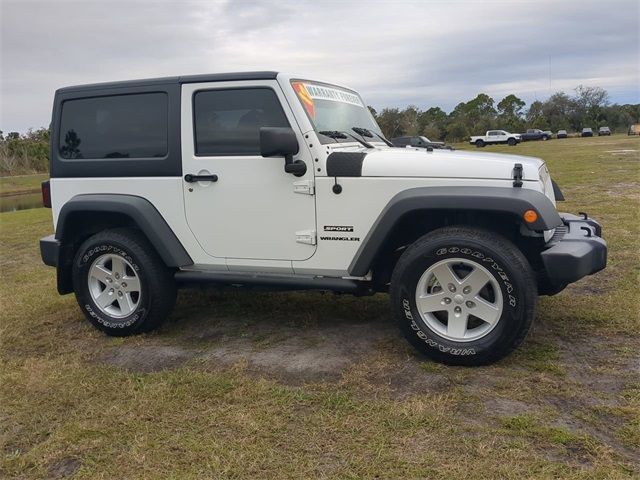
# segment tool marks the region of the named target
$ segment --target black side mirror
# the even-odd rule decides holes
[[[299,147],[295,133],[290,127],[260,127],[260,145],[261,155],[265,157],[284,156],[285,160],[285,172],[290,173],[296,176],[301,176],[305,174],[307,170],[306,164],[300,160],[293,161],[293,156],[299,152]]]

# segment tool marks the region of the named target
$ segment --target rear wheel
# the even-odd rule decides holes
[[[446,227],[424,236],[408,248],[397,263],[392,276],[390,293],[395,316],[406,338],[421,352],[438,361],[449,364],[473,366],[487,364],[501,359],[518,346],[526,336],[534,317],[537,294],[534,276],[528,263],[519,250],[505,238],[487,231],[465,227]]]
[[[149,331],[157,327],[168,316],[175,302],[176,290],[172,272],[164,264],[153,248],[142,234],[133,229],[114,229],[101,232],[91,237],[83,243],[76,253],[73,266],[73,283],[77,301],[86,317],[95,327],[112,336],[124,336]]]
[[[475,143],[476,147],[481,148],[485,146],[485,142],[482,140],[477,140]]]

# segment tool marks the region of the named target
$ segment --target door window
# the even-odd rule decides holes
[[[194,118],[195,152],[198,156],[260,155],[259,131],[261,127],[290,127],[276,94],[271,88],[262,88],[253,88],[199,91],[194,94],[193,103]]]

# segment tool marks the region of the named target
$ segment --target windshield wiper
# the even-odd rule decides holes
[[[340,138],[341,139],[345,139],[349,137],[353,139],[361,144],[367,148],[375,148],[374,146],[367,142],[358,138],[350,133],[341,131],[320,131],[319,133],[330,138],[332,138],[337,141],[336,139]]]
[[[395,145],[382,136],[377,133],[378,132],[373,132],[365,128],[357,127],[353,127],[352,130],[363,137],[373,138],[374,135],[378,137],[381,140],[387,145],[390,147],[394,147],[395,149]]]
[[[339,131],[320,131],[319,133],[322,135],[326,136],[335,140],[336,139],[344,139],[349,138],[345,134]]]

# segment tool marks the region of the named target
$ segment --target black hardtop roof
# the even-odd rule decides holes
[[[99,83],[64,87],[57,90],[57,92],[73,92],[85,90],[115,88],[138,87],[154,85],[179,84],[188,83],[211,82],[248,80],[256,80],[275,79],[278,73],[274,71],[254,71],[250,72],[238,72],[177,76],[157,78],[120,81]]]

